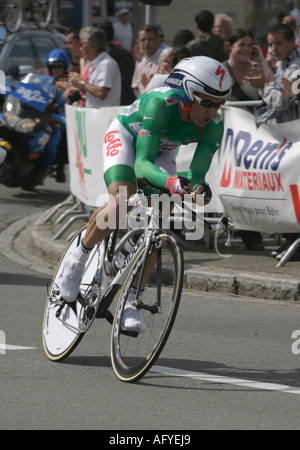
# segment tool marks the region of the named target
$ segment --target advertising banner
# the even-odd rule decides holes
[[[92,108],[83,108],[66,105],[66,112],[68,148],[70,180],[70,189],[72,194],[79,200],[88,206],[95,207],[101,206],[104,202],[105,195],[107,191],[102,172],[103,163],[102,150],[103,141],[107,128],[114,119],[124,108],[123,106],[102,108],[101,110]]]
[[[237,229],[242,229],[266,232],[300,232],[300,120],[281,124],[264,124],[257,129],[252,113],[237,108],[229,107],[225,114],[225,129],[221,147],[216,156],[218,160],[218,178],[217,182],[219,197],[223,205],[224,210],[234,224]]]

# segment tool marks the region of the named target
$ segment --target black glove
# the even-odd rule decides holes
[[[210,198],[211,199],[213,194],[212,193],[211,188],[210,190],[209,184],[205,183],[201,183],[200,186],[203,186],[204,190],[202,192],[204,199]]]
[[[180,186],[188,193],[190,193],[190,188],[189,190],[188,184],[191,183],[190,180],[185,177],[181,176],[178,176],[178,178],[180,181]]]

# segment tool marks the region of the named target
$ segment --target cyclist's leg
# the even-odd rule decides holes
[[[172,150],[174,151],[169,151],[161,154],[157,157],[155,161],[155,165],[162,171],[171,175],[176,175],[176,150]],[[145,269],[144,278],[141,289],[144,289],[145,284],[146,285],[149,278],[156,263],[156,255],[155,253],[147,258],[147,265]],[[164,211],[162,227],[165,230],[168,222],[169,215],[173,208],[171,204],[169,204],[170,208],[164,208]],[[136,288],[138,283],[139,276],[137,276],[132,285]]]
[[[135,154],[132,144],[132,137],[121,125],[116,119],[108,129],[103,145],[104,177],[107,186],[109,197],[108,204],[96,210],[92,215],[88,224],[87,231],[81,243],[65,262],[63,274],[58,283],[59,288],[62,296],[66,301],[71,302],[75,300],[77,296],[82,276],[89,253],[93,248],[111,233],[118,225],[120,218],[120,205],[123,205],[128,197],[136,192],[136,186],[133,165],[134,167]],[[114,140],[114,135],[117,135],[119,146],[123,151],[111,155],[109,147],[110,143]]]
[[[126,199],[118,194],[121,187],[124,187],[129,196],[136,192],[136,188],[134,184],[121,182],[113,182],[112,185],[108,186],[109,198],[108,204],[96,210],[92,215],[88,224],[86,234],[76,249],[71,253],[64,263],[64,267],[63,276],[59,279],[58,284],[62,297],[68,302],[72,302],[76,299],[86,263],[93,248],[104,239],[118,226],[119,218],[120,200],[124,203]],[[114,225],[113,227],[109,226],[110,223]]]
[[[145,253],[145,248],[141,247],[136,260],[133,264],[121,289],[115,315],[111,339],[111,354],[114,371],[122,381],[135,381],[145,374],[156,360],[163,348],[167,340],[175,319],[180,300],[183,281],[183,255],[174,238],[167,233],[163,232],[156,236],[156,240],[153,244],[156,249],[156,265],[145,287],[142,302],[139,306],[144,318],[138,329],[127,329],[123,324],[123,319],[126,312],[126,305],[132,286],[133,274],[140,273],[144,258],[148,258]]]
[[[91,249],[110,234],[118,225],[121,218],[122,220],[122,212],[125,216],[127,213],[127,207],[125,210],[123,206],[128,198],[136,192],[136,185],[130,182],[120,181],[115,181],[108,185],[109,200],[107,205],[96,210],[92,215],[88,225],[86,234],[83,239],[82,243],[86,248]]]

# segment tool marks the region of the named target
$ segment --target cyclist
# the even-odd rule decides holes
[[[231,92],[231,76],[221,63],[208,57],[199,56],[184,59],[177,64],[165,82],[167,87],[155,89],[141,95],[112,122],[104,138],[103,152],[104,164],[103,172],[109,195],[108,204],[93,213],[89,222],[86,233],[81,243],[65,262],[63,275],[58,284],[62,297],[68,302],[74,301],[77,297],[83,272],[91,249],[113,231],[108,222],[113,218],[117,226],[119,219],[119,205],[136,192],[136,178],[145,178],[159,188],[167,188],[171,194],[178,193],[183,196],[189,191],[183,187],[182,179],[176,175],[175,152],[179,145],[194,142],[198,143],[187,177],[189,179],[188,188],[194,195],[206,192],[206,205],[211,200],[212,194],[210,188],[205,182],[205,176],[210,166],[212,157],[220,145],[223,134],[223,123],[217,111]],[[143,319],[141,311],[131,305],[135,292],[127,301],[124,327],[128,330],[143,332]],[[126,194],[123,193],[122,187],[126,187]]]

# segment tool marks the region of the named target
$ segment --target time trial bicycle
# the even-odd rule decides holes
[[[134,382],[141,378],[153,365],[164,348],[174,323],[179,306],[183,284],[184,268],[183,252],[175,236],[170,230],[161,229],[164,214],[162,202],[158,201],[152,206],[145,204],[146,197],[143,191],[139,191],[127,201],[132,208],[128,215],[129,220],[144,220],[143,229],[139,226],[128,230],[119,241],[120,232],[119,227],[92,250],[87,261],[78,297],[74,302],[68,303],[61,298],[57,281],[63,274],[64,261],[81,241],[86,231],[86,226],[77,232],[68,246],[59,263],[51,284],[45,308],[43,323],[43,344],[46,355],[51,361],[61,361],[72,353],[92,324],[95,319],[105,319],[112,324],[110,353],[114,372],[121,381]],[[123,324],[124,309],[128,295],[133,285],[137,288],[134,304],[142,312],[144,319],[143,332],[127,331]],[[121,268],[115,274],[114,263],[115,259],[128,239],[136,235],[136,244],[125,260]],[[109,309],[116,295],[118,298],[114,314]],[[201,218],[194,217],[200,226],[210,226]],[[146,268],[150,262],[153,269],[150,276]],[[149,189],[154,187],[144,180],[144,186]],[[163,191],[158,196],[159,200]]]

